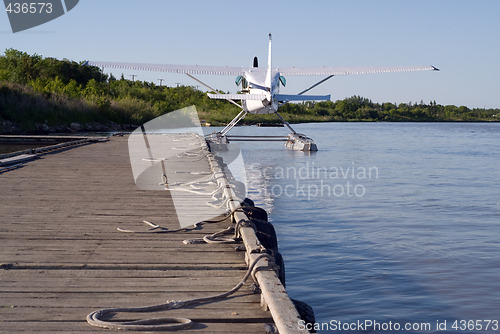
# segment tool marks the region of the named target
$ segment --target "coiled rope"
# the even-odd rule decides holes
[[[258,262],[263,259],[268,259],[268,265],[258,269],[261,270],[275,270],[274,260],[269,254],[261,254],[253,260],[245,274],[238,284],[228,291],[217,295],[187,300],[174,300],[161,304],[143,307],[119,308],[112,308],[97,310],[89,314],[86,319],[89,324],[96,327],[119,330],[152,331],[162,330],[167,331],[186,329],[192,327],[193,323],[191,319],[178,317],[169,317],[130,321],[111,321],[110,319],[118,313],[150,313],[182,308],[190,306],[219,301],[233,294],[239,290],[253,273]]]
[[[232,216],[235,212],[243,210],[246,206],[241,207],[241,206],[224,214],[221,218],[214,220],[208,220],[197,222],[190,227],[186,227],[177,229],[169,229],[167,228],[146,220],[143,220],[143,223],[152,227],[144,231],[140,231],[125,229],[119,227],[116,229],[120,232],[129,233],[145,234],[158,233],[168,233],[187,232],[198,229],[204,224],[220,223]],[[217,234],[221,232],[217,232],[213,234]]]

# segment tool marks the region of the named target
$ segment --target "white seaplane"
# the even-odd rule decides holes
[[[287,148],[303,151],[317,151],[317,147],[313,140],[303,134],[297,133],[290,125],[278,112],[279,107],[289,102],[310,100],[315,101],[330,100],[330,95],[303,95],[307,92],[335,76],[358,74],[422,71],[430,70],[439,71],[435,66],[401,66],[379,67],[310,67],[306,68],[290,67],[272,67],[272,41],[271,34],[269,35],[268,63],[266,68],[258,67],[258,57],[254,57],[252,68],[221,66],[176,65],[128,63],[96,61],[89,61],[84,64],[104,68],[111,68],[152,71],[176,73],[183,73],[216,93],[217,91],[200,80],[194,77],[193,74],[210,75],[232,75],[236,76],[235,84],[241,87],[241,93],[235,94],[206,93],[210,98],[227,100],[241,108],[241,112],[222,130],[211,135],[209,140],[219,143],[227,143],[231,140],[283,140]],[[260,114],[276,114],[283,123],[291,132],[288,137],[274,136],[227,136],[228,132],[241,120],[245,117],[247,113]],[[286,86],[285,76],[327,76],[315,84],[295,95],[279,94],[280,85]],[[237,99],[241,104],[237,103]]]

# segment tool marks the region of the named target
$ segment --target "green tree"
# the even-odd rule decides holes
[[[42,57],[36,54],[31,56],[24,52],[13,49],[6,49],[4,56],[0,60],[0,67],[2,70],[2,77],[7,76],[6,80],[17,83],[26,84],[28,81],[33,80],[39,76],[39,67],[38,65],[42,58]]]

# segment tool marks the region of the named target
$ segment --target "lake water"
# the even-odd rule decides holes
[[[39,146],[32,144],[0,144],[0,154],[9,153],[26,150],[36,148],[40,147]]]
[[[446,330],[455,333],[482,331],[497,333],[500,316],[500,156],[500,124],[470,123],[324,123],[294,125],[297,131],[312,136],[320,151],[310,154],[285,150],[281,143],[241,143],[249,184],[249,196],[268,211],[278,235],[280,251],[285,258],[287,289],[291,297],[308,303],[314,308],[318,325],[323,325],[322,333],[382,332],[374,327],[343,327],[339,322],[349,324],[371,320],[388,329],[389,323],[422,327],[414,332],[427,333]],[[287,133],[283,128],[239,127],[230,134],[272,134]],[[465,324],[459,320],[475,320]]]

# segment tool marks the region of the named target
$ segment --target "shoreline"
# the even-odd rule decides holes
[[[94,123],[84,125],[74,122],[67,125],[63,125],[50,127],[45,124],[35,124],[34,130],[24,130],[22,126],[9,121],[0,122],[0,136],[5,135],[28,136],[32,135],[55,136],[64,136],[75,135],[79,136],[87,134],[110,134],[133,131],[141,125],[127,124],[119,124],[110,122],[110,124]],[[414,120],[389,121],[367,120],[344,120],[324,121],[313,119],[297,122],[288,122],[292,124],[329,123],[500,123],[500,120],[436,120],[432,121]],[[267,122],[249,122],[236,125],[236,127],[247,126],[272,127],[283,127],[276,122]],[[220,127],[226,124],[217,124],[206,122],[212,124],[204,127]]]

